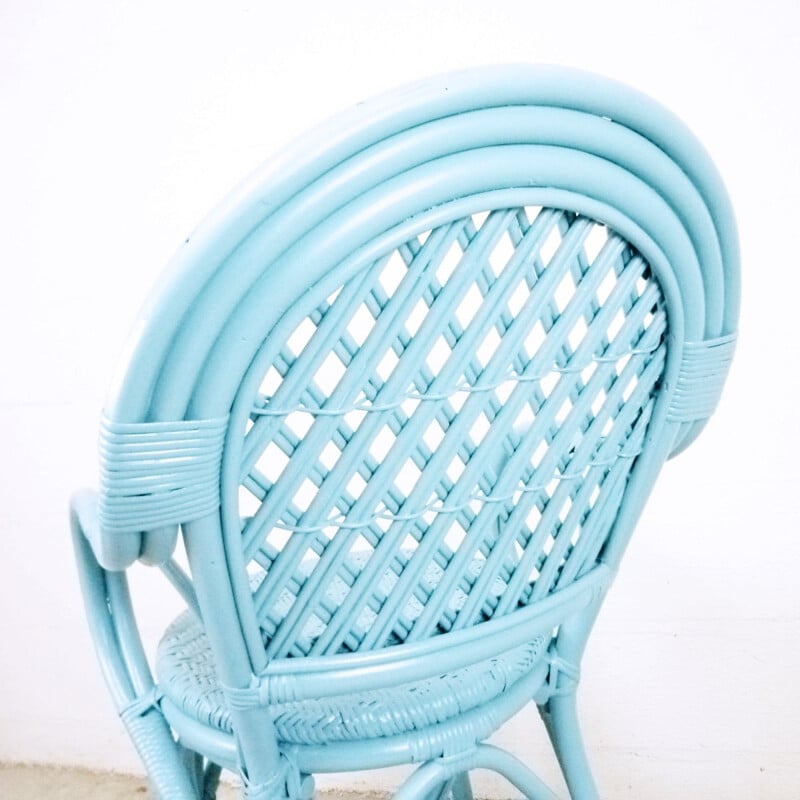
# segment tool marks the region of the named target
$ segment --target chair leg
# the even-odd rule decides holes
[[[440,758],[423,764],[406,780],[394,796],[394,800],[454,800],[473,797],[466,771],[454,774],[453,766]],[[558,800],[557,796],[541,781],[536,774],[510,753],[491,745],[479,744],[469,755],[470,767],[494,771],[504,777],[530,800]]]
[[[209,762],[204,770],[203,783],[202,800],[215,800],[220,781],[221,771],[221,767],[213,762]]]
[[[592,774],[579,725],[576,703],[576,695],[573,691],[568,693],[552,695],[539,709],[568,787],[572,800],[599,800],[599,795]]]
[[[493,745],[481,744],[476,747],[475,756],[473,763],[476,768],[491,770],[503,776],[523,794],[527,800],[558,800],[557,796],[548,787],[532,770],[512,754]]]
[[[145,714],[122,718],[133,742],[141,757],[154,793],[161,800],[197,800],[200,796],[197,791],[176,744],[162,715],[156,710],[152,710]]]
[[[433,761],[422,765],[408,778],[404,782],[394,795],[394,800],[438,800],[441,796],[442,791],[446,784],[446,774],[439,761]]]
[[[179,743],[182,762],[193,783],[194,789],[199,800],[215,800],[221,776],[221,767],[210,761],[206,761],[202,755],[187,748],[181,747]]]
[[[435,800],[474,800],[468,772],[462,772],[450,779],[446,784],[440,793],[436,795]]]
[[[180,759],[192,783],[195,794],[198,798],[202,798],[203,776],[203,757],[198,753],[182,746],[179,742],[178,744]]]
[[[261,775],[257,784],[240,769],[240,777],[242,781],[241,800],[313,800],[315,789],[313,775],[302,773],[298,770],[293,758],[285,753],[280,755],[280,767],[271,774]]]
[[[82,528],[77,512],[73,509],[72,528],[77,564],[87,618],[103,673],[121,718],[143,762],[149,779],[159,800],[197,800],[199,796],[190,773],[182,759],[181,750],[155,701],[154,686],[138,633],[124,572],[107,572],[97,561]]]

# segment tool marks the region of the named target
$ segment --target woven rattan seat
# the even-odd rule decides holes
[[[545,637],[538,637],[535,641],[461,669],[384,690],[348,693],[325,699],[276,704],[270,708],[277,735],[282,742],[290,744],[324,744],[332,742],[394,736],[436,725],[492,701],[542,664],[546,651]],[[212,649],[199,621],[188,611],[172,622],[159,645],[156,666],[159,685],[168,699],[197,721],[231,735],[233,728],[225,697],[215,671]]]
[[[323,125],[262,168],[189,237],[144,311],[100,426],[100,491],[77,493],[72,506],[73,536],[89,622],[115,703],[161,800],[210,800],[222,767],[238,771],[248,800],[308,800],[316,773],[419,764],[397,792],[399,800],[472,800],[468,771],[482,767],[502,774],[528,798],[550,800],[555,796],[528,767],[485,740],[532,700],[544,720],[572,798],[598,797],[578,726],[575,700],[583,649],[646,499],[665,461],[691,444],[716,407],[734,350],[738,309],[738,252],[732,213],[720,179],[701,146],[671,113],[629,89],[589,75],[550,68],[514,67],[468,71],[391,93]],[[158,566],[188,606],[160,641],[154,674],[138,634],[124,571],[136,561]]]

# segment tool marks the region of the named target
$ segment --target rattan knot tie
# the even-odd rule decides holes
[[[265,783],[256,784],[251,782],[243,775],[244,793],[245,800],[273,800],[277,797],[287,800],[312,800],[314,793],[314,781],[312,777],[301,772],[293,756],[289,753],[283,752],[281,756],[281,765],[279,770],[271,780]]]

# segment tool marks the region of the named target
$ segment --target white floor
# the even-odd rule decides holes
[[[70,769],[38,765],[0,765],[0,797],[4,800],[76,800],[130,800],[135,797],[144,800],[152,797],[143,779],[131,776],[77,769]],[[317,800],[383,800],[387,795],[375,793],[320,792]],[[230,786],[224,786],[219,793],[218,800],[239,800],[238,790]]]

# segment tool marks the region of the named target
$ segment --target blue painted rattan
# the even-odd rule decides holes
[[[495,769],[531,799],[555,796],[525,765],[484,740],[533,698],[540,709],[573,798],[597,798],[577,723],[575,700],[582,650],[642,506],[665,459],[690,444],[714,409],[732,357],[739,306],[736,232],[726,193],[711,162],[691,134],[666,110],[631,90],[587,74],[551,68],[509,67],[467,71],[397,91],[326,123],[266,165],[187,240],[143,312],[131,354],[109,399],[101,429],[101,491],[78,493],[73,504],[74,538],[89,619],[111,693],[161,799],[213,798],[221,765],[240,772],[246,798],[307,798],[313,791],[312,773],[419,763],[397,798],[470,797],[469,769]],[[160,565],[189,606],[161,639],[153,677],[138,636],[123,571],[137,559]],[[189,573],[171,557],[179,528],[183,531]]]

